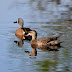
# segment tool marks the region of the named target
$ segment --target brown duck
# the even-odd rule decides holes
[[[24,51],[30,55],[28,56],[37,56],[37,49],[35,48],[41,49],[47,51],[58,51],[59,47],[60,49],[60,44],[62,41],[56,39],[59,37],[47,38],[41,38],[37,40],[36,41],[37,36],[37,32],[33,30],[31,31],[29,31],[27,35],[24,36],[26,36],[31,35],[32,37],[31,43],[32,51],[33,52],[26,51]]]
[[[23,28],[24,22],[22,18],[18,18],[16,22],[13,23],[17,23],[21,26],[16,30],[15,35],[25,35],[26,32],[27,34],[27,32],[32,30],[29,28]],[[31,36],[29,36],[25,39],[31,39]]]
[[[37,32],[33,30],[31,32],[30,30],[26,36],[30,35],[31,37],[32,35],[31,46],[33,48],[38,48],[36,47],[41,48],[42,48],[46,46],[46,47],[49,46],[47,47],[52,46],[60,46],[60,43],[62,43],[62,41],[56,39],[59,37],[46,38],[41,38],[37,40],[36,41],[37,36]]]

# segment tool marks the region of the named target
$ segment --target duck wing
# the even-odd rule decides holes
[[[27,31],[31,31],[31,29],[29,28],[21,28],[26,32]]]
[[[58,40],[54,40],[49,42],[46,44],[51,45],[60,45],[60,43],[64,42],[59,40]]]
[[[56,40],[59,38],[57,37],[53,37],[51,38],[42,38],[38,39],[38,41],[47,43],[51,41]]]

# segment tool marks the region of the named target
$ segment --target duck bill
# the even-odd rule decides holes
[[[16,43],[19,41],[14,41]]]
[[[13,22],[16,23],[17,23],[17,21]]]

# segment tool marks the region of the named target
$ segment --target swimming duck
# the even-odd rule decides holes
[[[16,30],[15,34],[18,35],[25,35],[25,32],[30,31],[32,30],[29,28],[23,28],[24,22],[22,18],[18,18],[16,22],[13,23],[17,23],[21,26]]]
[[[46,46],[46,47],[53,46],[60,46],[60,43],[62,43],[62,41],[56,39],[59,37],[46,38],[40,38],[37,40],[36,41],[37,36],[37,32],[33,30],[31,32],[30,30],[26,36],[31,35],[32,36],[31,45],[32,48],[38,48],[36,47],[41,48],[42,48]]]

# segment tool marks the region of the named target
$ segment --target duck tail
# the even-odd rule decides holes
[[[60,37],[55,37],[57,41],[57,39]]]
[[[64,41],[56,40],[55,39],[54,45],[56,45],[62,43]]]
[[[46,44],[52,46],[53,45],[57,45],[63,42],[64,41],[57,40],[53,40],[55,41],[52,41]]]
[[[59,41],[59,43],[65,42],[63,41]]]

